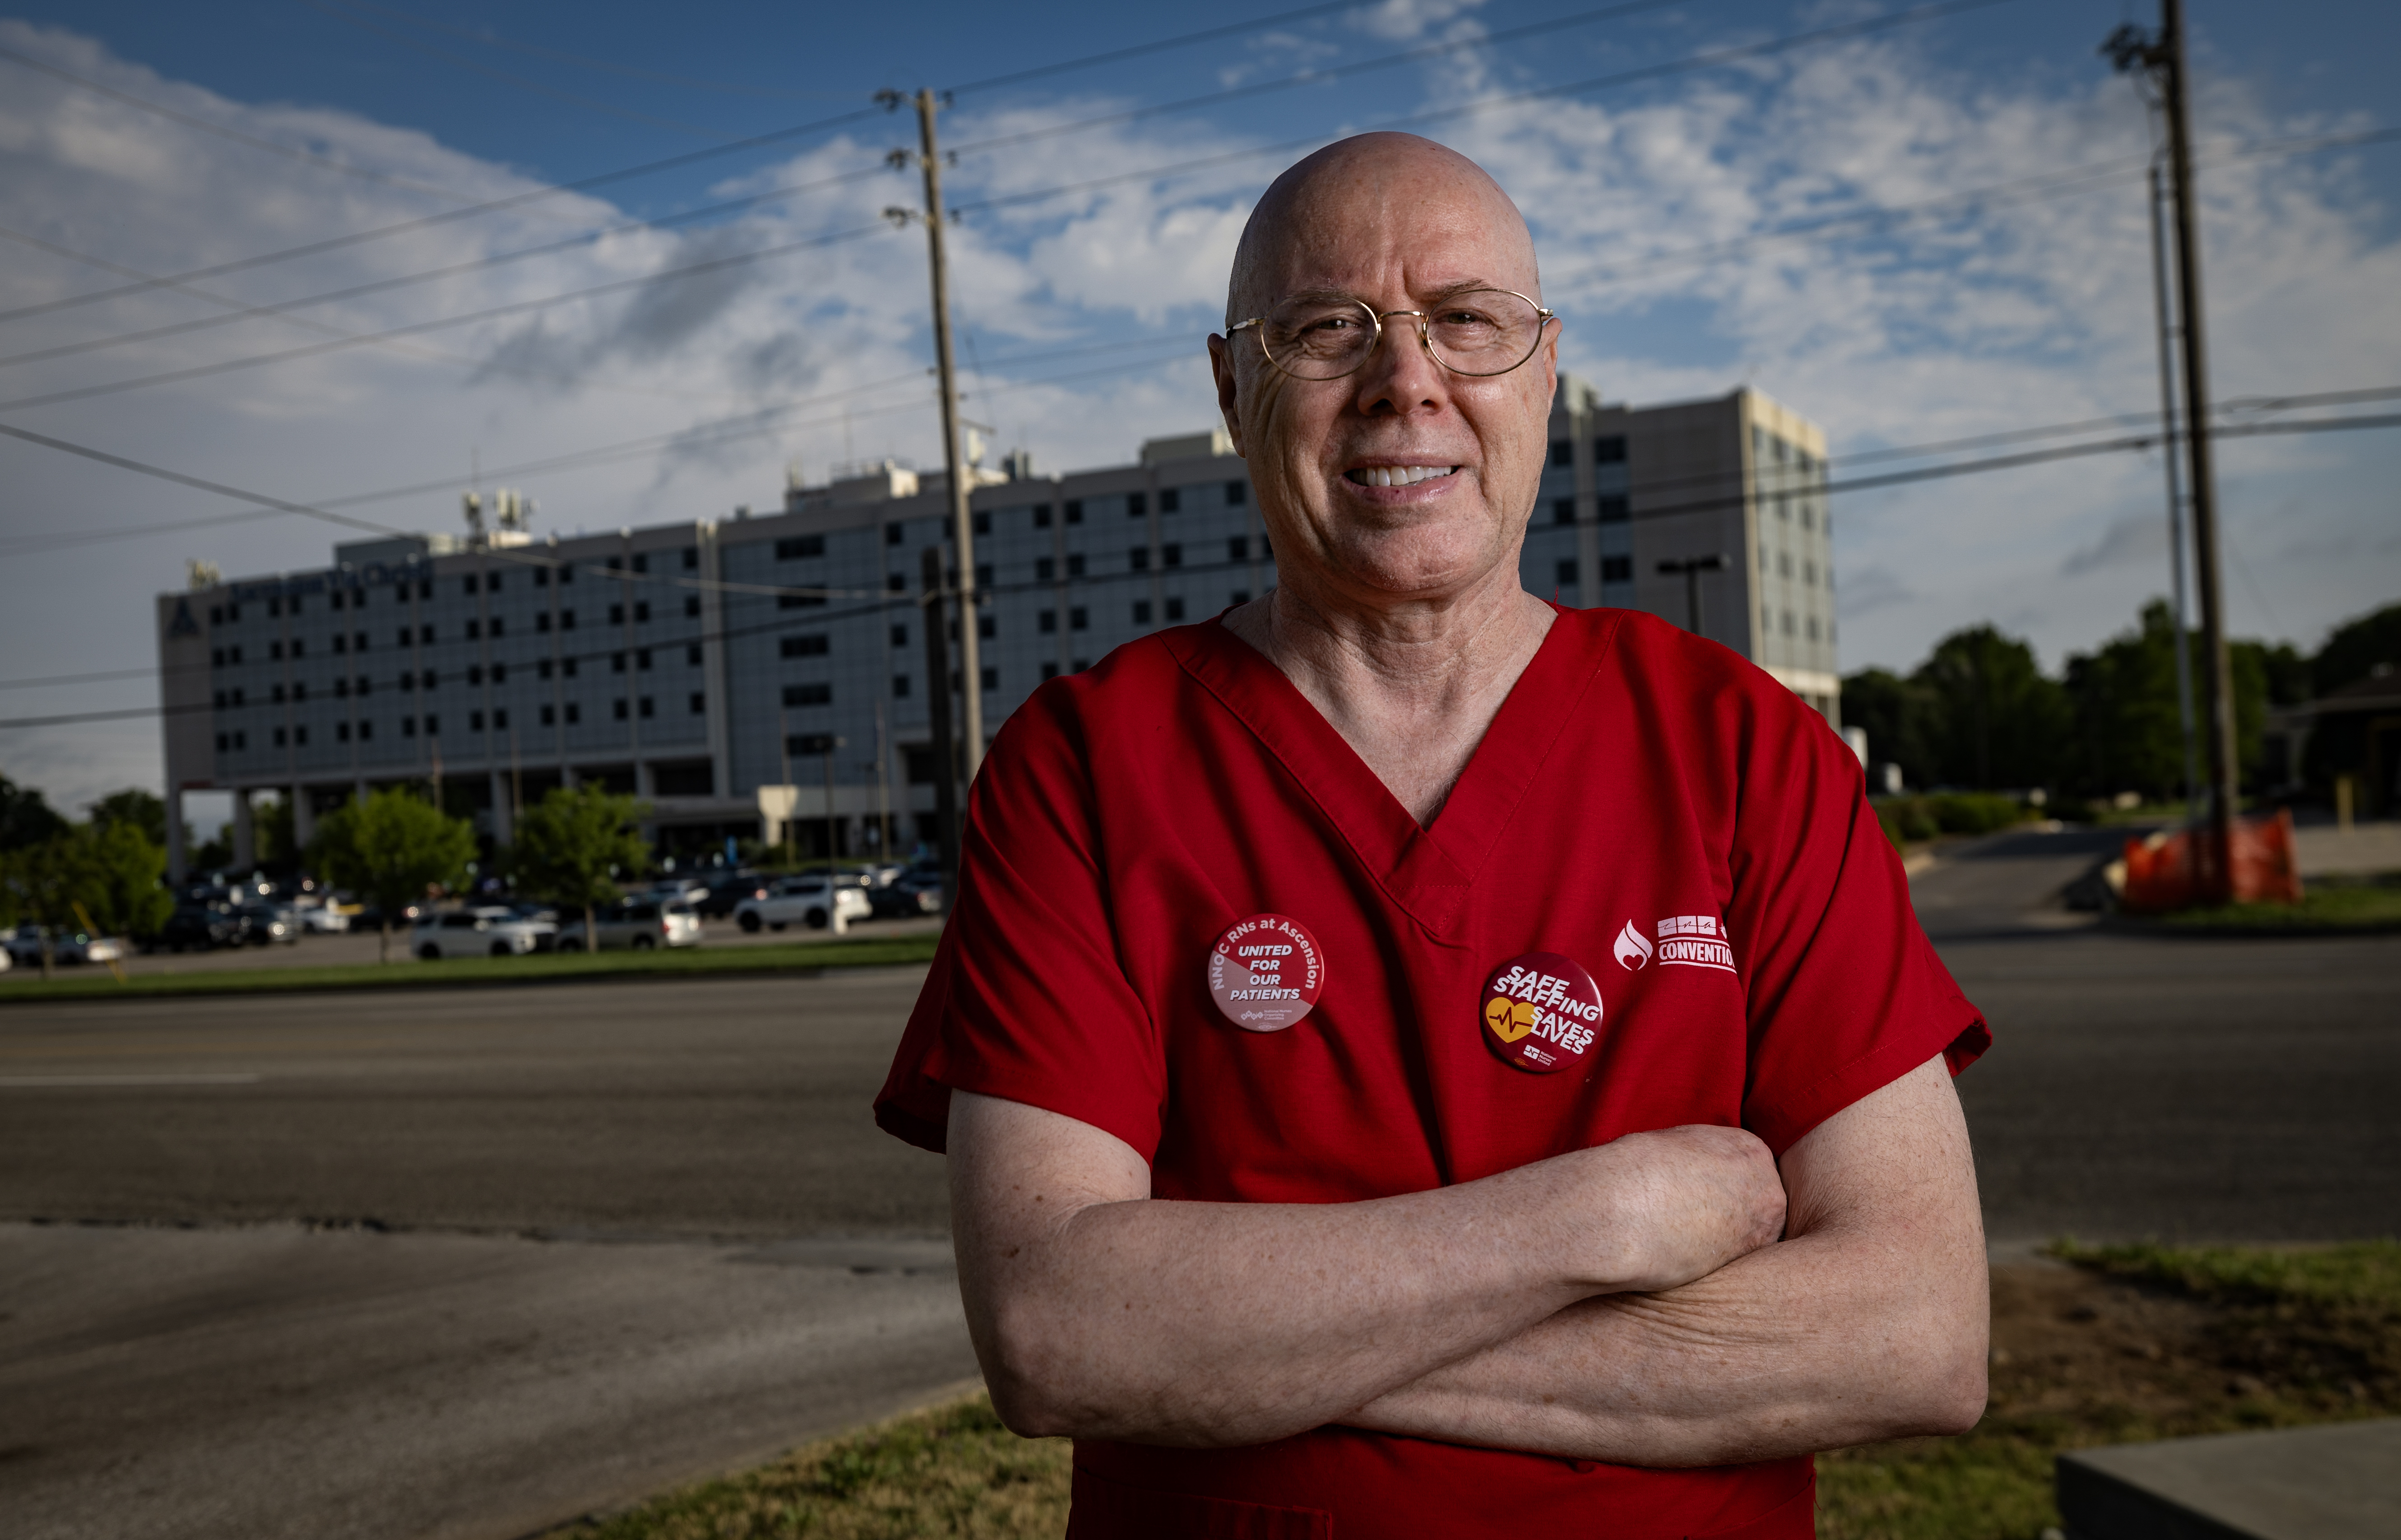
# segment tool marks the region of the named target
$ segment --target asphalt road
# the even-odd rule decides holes
[[[866,1114],[921,974],[911,969],[803,981],[739,979],[417,993],[0,1008],[0,1506],[10,1536],[510,1536],[892,1409],[973,1374],[945,1251],[941,1163],[874,1132]],[[1920,914],[1999,1043],[1960,1083],[1977,1144],[1989,1228],[2002,1244],[2051,1236],[2311,1239],[2401,1232],[2401,1160],[2390,1105],[2401,1077],[2401,940],[2188,942],[2100,928],[2045,901],[2111,841],[2072,833],[2015,835],[1959,853],[1915,879]]]

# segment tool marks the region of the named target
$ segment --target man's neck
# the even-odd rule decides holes
[[[1289,584],[1226,616],[1227,628],[1269,659],[1319,710],[1422,827],[1431,825],[1520,674],[1537,653],[1556,613],[1519,586],[1514,563],[1498,569],[1471,590],[1435,601],[1379,604]]]

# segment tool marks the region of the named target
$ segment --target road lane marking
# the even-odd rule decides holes
[[[0,1089],[36,1089],[75,1087],[171,1087],[254,1084],[264,1078],[257,1074],[167,1073],[163,1074],[103,1074],[37,1076],[0,1076]]]

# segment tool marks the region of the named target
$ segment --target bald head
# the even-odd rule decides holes
[[[1440,283],[1470,279],[1541,299],[1533,244],[1521,213],[1495,181],[1478,164],[1442,144],[1405,132],[1375,132],[1346,139],[1301,159],[1277,178],[1255,206],[1238,246],[1229,282],[1228,323],[1261,313],[1283,295],[1309,288],[1351,287],[1338,275],[1380,261],[1457,268],[1462,270],[1410,272],[1415,281]]]

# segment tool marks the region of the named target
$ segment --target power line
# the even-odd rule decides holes
[[[1226,24],[1145,44],[1129,46],[1055,63],[1014,71],[948,88],[944,94],[957,95],[1125,61],[1263,28],[1362,7],[1362,0],[1334,0],[1239,22]]]

